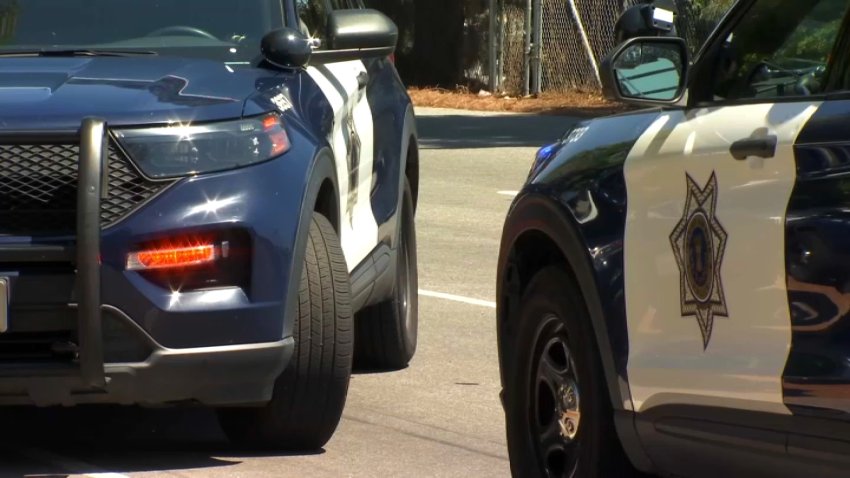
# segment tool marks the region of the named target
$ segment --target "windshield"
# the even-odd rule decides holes
[[[0,52],[40,50],[96,49],[153,51],[160,54],[207,58],[218,60],[235,65],[250,64],[259,57],[261,37],[270,31],[282,27],[284,23],[282,0],[0,0]]]

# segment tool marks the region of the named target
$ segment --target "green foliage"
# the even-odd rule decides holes
[[[716,24],[722,17],[732,6],[736,0],[693,0],[693,7],[699,19],[702,20],[712,22]]]
[[[7,43],[13,36],[15,32],[19,8],[16,0],[0,0],[0,45]]]

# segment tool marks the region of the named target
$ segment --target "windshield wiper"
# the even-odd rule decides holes
[[[84,57],[88,56],[95,57],[99,56],[112,57],[121,57],[140,56],[157,55],[155,51],[133,50],[112,50],[90,49],[41,49],[37,50],[12,50],[0,51],[0,57]]]

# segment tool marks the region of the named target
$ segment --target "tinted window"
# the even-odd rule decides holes
[[[718,26],[731,7],[735,4],[737,0],[694,0],[689,3],[679,5],[679,10],[681,22],[678,27],[680,35],[686,39],[692,54],[696,54],[710,35]]]
[[[297,10],[302,32],[311,37],[322,41],[323,47],[327,41],[326,29],[328,9],[324,0],[295,0]]]
[[[284,25],[281,0],[14,0],[0,0],[0,50],[70,48],[68,47],[139,49],[152,50],[165,54],[210,57],[237,63],[250,60],[259,54],[259,45],[263,34]]]
[[[714,93],[716,99],[774,98],[788,96],[806,96],[823,92],[825,75],[843,21],[850,5],[850,0],[760,0],[750,9],[728,37],[719,55]]]

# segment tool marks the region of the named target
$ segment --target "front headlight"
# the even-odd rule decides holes
[[[236,121],[194,125],[173,125],[150,128],[119,129],[114,132],[115,137],[143,173],[152,178],[168,178],[233,169],[269,160],[284,154],[291,146],[280,116],[272,114],[264,116]]]

